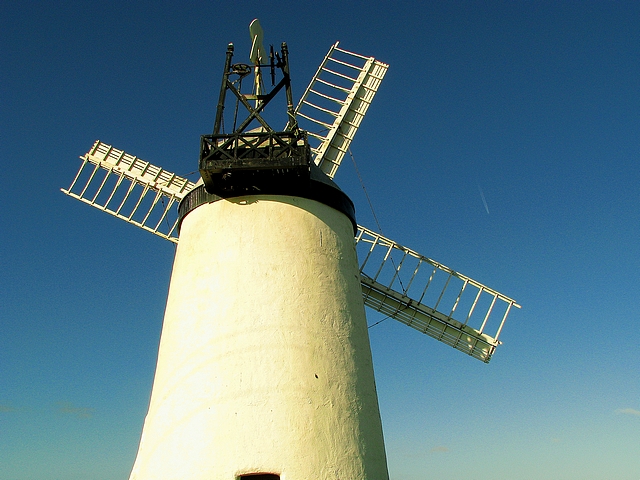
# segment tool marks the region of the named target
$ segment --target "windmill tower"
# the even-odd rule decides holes
[[[252,42],[251,65],[233,63],[233,45],[227,51],[213,134],[201,138],[199,170],[203,179],[196,184],[97,140],[83,159],[79,172],[65,193],[177,244],[151,399],[131,479],[383,479],[388,477],[364,308],[364,304],[487,363],[494,353],[502,327],[515,301],[439,263],[356,224],[353,204],[332,180],[386,72],[387,64],[332,46],[294,110],[290,82],[287,46],[266,55],[258,23],[251,25]],[[264,108],[282,92],[286,100],[286,127],[275,131],[264,118]],[[232,133],[224,133],[225,107],[230,98],[249,113],[243,121],[234,115]],[[253,69],[255,82],[252,94],[242,93],[242,81]],[[262,82],[266,70],[273,88],[266,94]]]

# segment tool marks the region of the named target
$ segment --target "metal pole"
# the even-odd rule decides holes
[[[220,133],[220,130],[222,121],[227,85],[227,80],[231,65],[232,56],[233,56],[234,47],[232,43],[229,43],[226,54],[226,58],[220,93],[217,108],[216,116],[214,126],[213,135],[216,135]]]
[[[297,130],[298,126],[296,121],[294,108],[291,87],[290,77],[289,73],[288,50],[287,44],[284,41],[281,46],[283,65],[282,69],[286,84],[286,93],[287,107],[288,121],[285,130]]]

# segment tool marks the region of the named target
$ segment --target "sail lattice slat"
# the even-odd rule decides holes
[[[356,238],[364,301],[367,306],[487,363],[500,343],[498,339],[507,317],[512,307],[521,308],[514,300],[478,282],[364,227],[358,226]]]
[[[82,164],[70,187],[61,190],[68,195],[175,243],[178,239],[177,224],[177,209],[179,201],[195,186],[193,182],[99,141],[81,158]]]
[[[359,127],[389,66],[374,59],[341,49],[336,42],[330,49],[303,95],[296,109],[296,114],[300,127],[308,131],[315,162],[329,177],[333,178]]]

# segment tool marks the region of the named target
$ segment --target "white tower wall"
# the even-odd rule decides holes
[[[388,475],[351,222],[344,214],[314,200],[285,196],[246,196],[204,204],[189,213],[183,220],[171,281],[151,399],[131,480],[170,479],[235,480],[244,474],[265,473],[278,474],[282,480],[386,480]]]

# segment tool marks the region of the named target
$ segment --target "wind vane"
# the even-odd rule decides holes
[[[258,19],[254,19],[251,23],[249,27],[252,43],[250,55],[250,61],[254,64],[255,80],[254,93],[259,96],[262,91],[261,63],[266,59],[263,43],[263,31]],[[273,56],[271,56],[272,79],[272,83],[275,83],[273,79]]]

